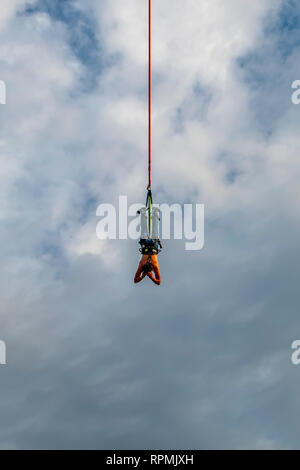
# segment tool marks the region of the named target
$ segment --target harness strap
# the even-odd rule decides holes
[[[146,206],[147,210],[148,208],[148,238],[151,239],[151,233],[152,229],[151,224],[151,220],[152,202],[152,193],[151,189],[148,189],[147,193]]]

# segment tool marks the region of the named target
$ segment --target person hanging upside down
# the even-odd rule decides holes
[[[156,285],[160,285],[161,281],[158,259],[157,255],[160,251],[161,245],[159,238],[159,230],[160,212],[158,208],[152,208],[151,220],[152,222],[152,238],[148,238],[147,216],[148,208],[142,208],[139,212],[141,215],[141,237],[140,241],[142,257],[139,264],[137,271],[134,278],[134,282],[138,283],[148,276]]]
[[[152,280],[155,284],[160,285],[161,281],[159,266],[158,262],[157,255],[142,255],[141,262],[140,260],[139,266],[135,275],[134,280],[135,283],[139,283],[141,281],[147,276]]]

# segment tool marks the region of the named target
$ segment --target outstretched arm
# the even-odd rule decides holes
[[[142,267],[140,264],[134,278],[134,283],[138,283],[144,279],[146,275],[146,273],[142,271]]]
[[[161,280],[160,273],[158,265],[155,265],[153,271],[154,271],[155,277],[153,276],[152,272],[151,272],[147,274],[150,279],[157,285],[159,285],[161,284]]]

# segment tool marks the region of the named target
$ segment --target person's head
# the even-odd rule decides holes
[[[147,261],[147,264],[146,262],[142,269],[142,271],[146,273],[146,274],[151,272],[152,270],[153,272],[153,266],[151,262],[152,261]]]

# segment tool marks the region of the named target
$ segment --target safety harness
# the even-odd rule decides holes
[[[156,255],[160,253],[162,249],[162,246],[160,240],[146,239],[142,239],[138,242],[141,246],[139,250],[143,255],[148,255],[151,257],[152,255]]]

